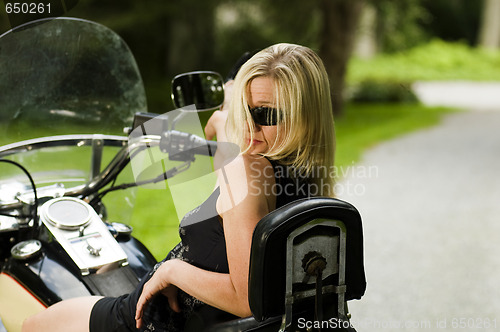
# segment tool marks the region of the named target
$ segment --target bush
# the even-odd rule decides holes
[[[365,103],[365,102],[378,103],[417,103],[418,99],[411,89],[411,83],[393,82],[387,81],[365,80],[359,84],[352,86],[349,90],[347,98],[351,101]]]
[[[470,47],[463,43],[451,43],[438,40],[434,40],[428,43],[403,52],[392,54],[381,54],[371,59],[362,59],[353,57],[349,63],[347,80],[349,84],[357,84],[367,80],[413,82],[417,80],[486,80],[498,81],[500,77],[500,52],[480,49]]]

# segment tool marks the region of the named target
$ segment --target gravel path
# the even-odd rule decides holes
[[[365,245],[365,264],[368,286],[366,294],[361,301],[350,301],[350,309],[353,323],[358,332],[379,331],[500,331],[500,174],[500,107],[495,111],[466,111],[446,116],[440,125],[410,134],[395,140],[384,143],[366,153],[362,162],[355,166],[348,177],[341,182],[343,190],[338,197],[356,205],[363,218]]]

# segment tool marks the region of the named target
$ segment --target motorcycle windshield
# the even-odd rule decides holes
[[[126,143],[126,137],[113,135],[123,135],[123,128],[131,125],[134,113],[147,111],[144,87],[137,65],[127,45],[116,33],[101,25],[88,21],[69,18],[52,19],[36,21],[7,32],[0,37],[0,157],[17,162],[26,168],[34,178],[39,196],[56,196],[61,187],[68,189],[81,187],[90,182]],[[0,167],[0,205],[25,198],[29,201],[32,193],[28,179],[18,168],[2,163]],[[73,135],[63,138],[50,137],[56,135]]]
[[[59,18],[55,19],[37,21],[7,32],[0,37],[0,146],[26,139],[53,135],[83,133],[121,133],[123,128],[131,123],[134,113],[146,110],[146,99],[142,80],[133,56],[125,43],[116,33],[105,27],[95,23],[77,19]]]

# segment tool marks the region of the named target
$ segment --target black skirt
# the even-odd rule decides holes
[[[179,258],[178,251],[181,251],[182,243],[174,248],[164,260],[156,265],[154,269],[144,276],[136,288],[132,293],[123,295],[119,297],[106,297],[96,302],[91,312],[89,326],[90,332],[122,332],[137,331],[135,317],[137,302],[142,292],[143,286],[152,276],[161,264],[165,261],[172,258]],[[167,298],[159,293],[148,305],[145,310],[143,316],[143,326],[141,331],[153,331],[157,332],[162,331],[171,332],[182,331],[187,319],[197,308],[207,305],[179,289],[178,294],[178,299],[181,312],[177,313],[170,309]]]

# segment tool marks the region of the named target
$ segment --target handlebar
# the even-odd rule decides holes
[[[0,148],[0,157],[22,152],[45,148],[72,145],[78,145],[95,146],[94,141],[98,140],[103,145],[122,147],[108,165],[97,174],[95,174],[87,184],[66,189],[58,188],[58,195],[80,197],[93,196],[111,182],[136,155],[145,149],[157,146],[173,160],[186,161],[190,162],[194,160],[194,155],[214,156],[217,148],[217,141],[208,141],[196,135],[178,131],[172,130],[165,132],[161,135],[144,135],[127,141],[127,137],[106,135],[68,135],[47,137],[20,142]],[[18,201],[0,202],[0,210],[10,210],[22,207],[23,203]],[[182,170],[177,168],[175,173]],[[44,190],[43,187],[36,190]]]
[[[184,156],[187,154],[191,155],[195,154],[209,156],[214,156],[217,148],[217,142],[206,140],[196,135],[184,132],[173,130],[171,130],[164,133],[160,143],[160,148],[162,152],[170,153],[170,159],[179,159],[175,156],[180,153]]]

